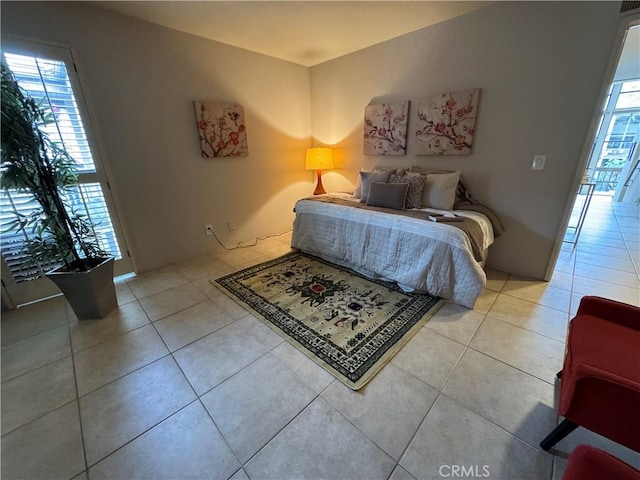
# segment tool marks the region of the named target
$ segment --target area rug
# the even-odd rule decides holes
[[[361,388],[380,370],[444,303],[441,299],[429,295],[405,293],[394,284],[366,278],[356,272],[300,252],[294,252],[279,258],[256,265],[211,281],[232,298],[252,311],[257,317],[341,381],[354,390]]]

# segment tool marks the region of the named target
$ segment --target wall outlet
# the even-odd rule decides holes
[[[213,230],[212,225],[208,224],[209,225],[205,225],[205,234],[208,236],[213,236]]]
[[[531,169],[534,170],[543,170],[546,162],[547,157],[548,156],[540,154],[536,154],[538,155],[534,155]]]
[[[234,231],[235,229],[235,223],[232,221],[228,221],[227,223],[228,231]]]

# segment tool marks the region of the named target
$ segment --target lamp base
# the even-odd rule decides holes
[[[313,193],[315,195],[325,194],[327,193],[322,183],[322,173],[321,169],[317,169],[317,184],[315,189]]]

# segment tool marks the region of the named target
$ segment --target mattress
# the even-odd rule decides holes
[[[304,198],[296,203],[292,240],[292,247],[343,266],[351,268],[367,276],[396,282],[404,291],[427,292],[472,309],[486,282],[486,276],[482,267],[484,259],[476,260],[473,255],[471,241],[464,231],[451,224],[433,222],[392,213],[359,209],[348,205],[319,202]],[[478,223],[483,233],[480,248],[485,253],[494,240],[493,229],[490,221],[484,214],[474,211],[456,210],[455,214],[469,218]],[[344,199],[358,200],[343,195]],[[437,210],[423,209],[427,211],[441,212]]]

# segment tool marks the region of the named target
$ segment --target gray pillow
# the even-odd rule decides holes
[[[456,190],[460,176],[460,171],[450,173],[434,174],[427,174],[425,185],[422,195],[422,206],[432,208],[444,210],[452,210],[456,196]]]
[[[390,175],[389,183],[404,183],[408,184],[408,188],[405,208],[421,208],[422,195],[425,185],[425,181],[426,177],[418,173],[404,173],[404,175],[394,174]]]
[[[387,183],[392,172],[388,171],[374,171],[370,172],[362,171],[360,172],[361,186],[361,194],[360,203],[367,203],[367,199],[369,194],[369,190],[372,183]]]
[[[370,185],[369,193],[367,201],[367,205],[394,209],[400,210],[404,210],[409,185],[405,183],[383,183],[375,182]]]

